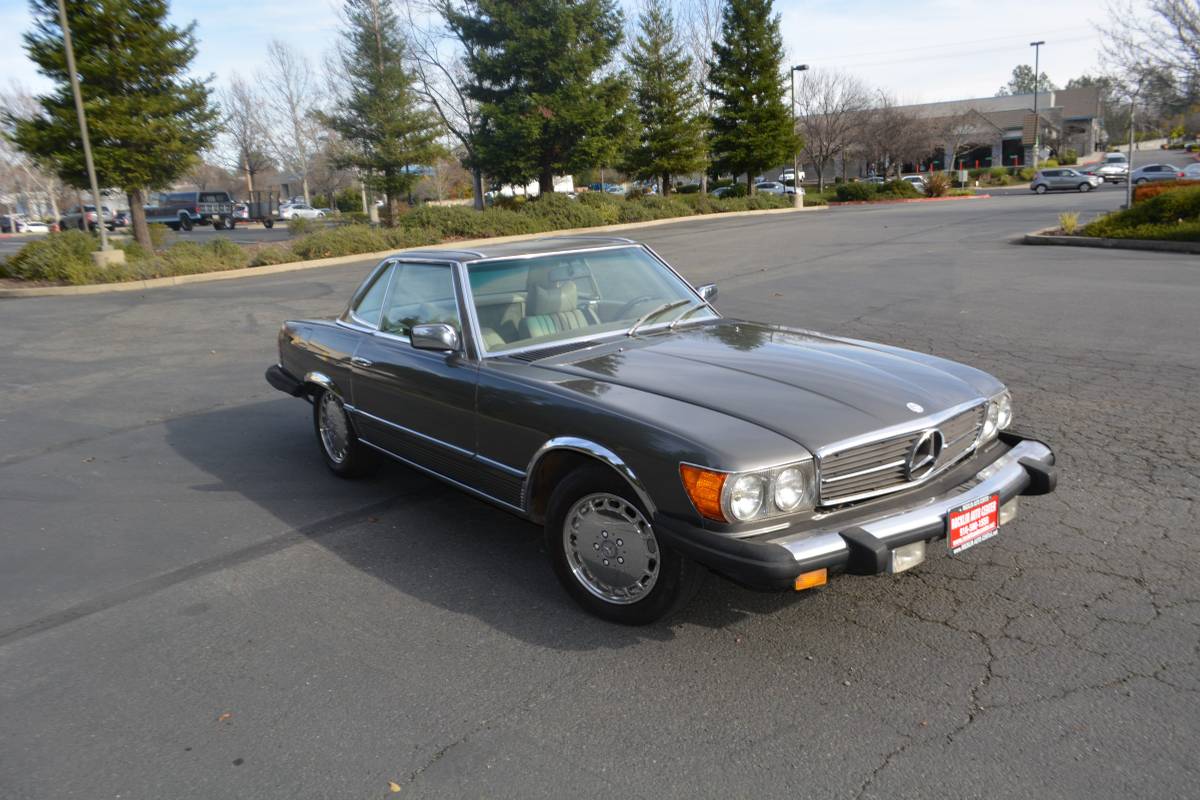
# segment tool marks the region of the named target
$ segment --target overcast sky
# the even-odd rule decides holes
[[[791,61],[851,72],[872,85],[888,89],[904,103],[989,96],[1005,83],[1016,63],[1034,63],[1030,40],[1043,39],[1041,67],[1060,86],[1072,77],[1098,68],[1099,37],[1093,24],[1106,18],[1103,5],[1093,0],[1056,0],[1052,4],[987,0],[776,0],[776,9],[782,14],[784,37]],[[337,33],[337,3],[326,0],[174,0],[172,16],[178,25],[196,20],[199,43],[196,72],[226,77],[238,72],[248,79],[270,80],[263,70],[266,42],[275,37],[300,47],[316,62],[330,48]],[[0,70],[5,84],[15,81],[37,90],[47,85],[24,55],[21,34],[31,26],[25,0],[0,0]],[[1040,17],[1054,20],[1034,26],[1029,21]],[[636,8],[636,0],[621,0],[625,8]]]

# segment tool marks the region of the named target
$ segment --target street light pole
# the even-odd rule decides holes
[[[64,0],[58,0],[59,16],[64,38],[64,45],[67,69],[72,90],[81,133],[84,156],[97,216],[97,226],[100,236],[102,253],[110,250],[103,215],[103,210],[92,155],[86,118],[79,85],[70,30]],[[86,214],[84,210],[83,219],[86,228]]]
[[[1139,79],[1130,100],[1130,111],[1126,187],[1126,198],[1125,209],[1132,208],[1133,192],[1132,174],[1134,169],[1133,162],[1133,156],[1135,140],[1135,118],[1136,102],[1142,86],[1142,80]]]
[[[798,149],[793,145],[793,185],[794,191],[793,198],[794,208],[803,208],[803,197],[799,179],[799,162]],[[797,125],[795,93],[795,73],[809,70],[808,64],[794,65],[790,70],[791,92],[791,102],[793,137],[796,136]]]
[[[1035,49],[1035,61],[1034,76],[1035,80],[1034,89],[1034,105],[1033,110],[1035,118],[1034,144],[1033,155],[1033,168],[1036,172],[1038,166],[1040,145],[1040,121],[1038,113],[1038,103],[1040,56],[1040,46],[1045,44],[1044,40],[1029,43]]]

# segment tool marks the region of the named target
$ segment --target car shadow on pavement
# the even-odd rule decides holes
[[[166,424],[168,444],[182,457],[214,478],[191,489],[212,494],[212,502],[252,503],[283,522],[281,537],[296,531],[349,564],[415,599],[460,614],[467,614],[502,632],[544,647],[572,650],[623,647],[646,639],[669,640],[680,625],[726,628],[751,615],[770,613],[803,599],[794,595],[751,592],[710,575],[692,603],[673,618],[642,628],[621,627],[598,620],[582,612],[559,587],[545,556],[541,528],[391,460],[372,478],[348,482],[331,474],[322,461],[312,432],[310,406],[281,399],[222,409],[174,419]]]

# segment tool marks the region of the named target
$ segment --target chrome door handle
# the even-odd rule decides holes
[[[374,362],[368,359],[363,358],[355,356],[350,359],[351,364],[358,366],[364,367],[368,367],[372,366]]]

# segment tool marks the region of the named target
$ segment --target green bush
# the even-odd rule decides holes
[[[297,256],[290,247],[278,245],[273,245],[255,249],[250,255],[249,266],[254,267],[264,266],[291,262],[297,260]]]
[[[822,194],[816,193],[811,193],[804,196],[804,206],[808,207],[827,206],[828,200]]]
[[[1074,165],[1078,163],[1078,151],[1069,148],[1060,153],[1059,162],[1062,165]]]
[[[1022,182],[1028,182],[1032,181],[1036,174],[1036,171],[1031,167],[1022,167],[1017,174]]]
[[[699,192],[700,188],[700,184],[684,184],[677,187],[676,192],[680,194],[694,194]]]
[[[1195,232],[1200,229],[1200,186],[1190,186],[1163,193],[1136,204],[1131,208],[1105,215],[1083,227],[1083,235],[1110,238],[1147,238],[1154,239],[1195,240]]]
[[[294,237],[304,236],[318,230],[324,226],[317,223],[316,220],[297,217],[293,217],[287,221],[287,227],[290,235]]]
[[[1055,168],[1061,165],[1057,159],[1051,158],[1044,161],[1039,165],[1043,168]]]
[[[345,211],[339,215],[338,220],[339,224],[360,224],[365,225],[370,223],[370,219],[369,215],[361,211]]]
[[[152,223],[147,226],[152,246],[156,250],[165,246],[170,229],[165,224],[159,223]]]
[[[368,226],[356,225],[348,225],[328,229],[302,237],[291,244],[298,261],[381,251],[389,249],[388,242],[381,232]]]
[[[868,201],[875,198],[876,194],[875,184],[860,182],[846,183],[838,184],[836,188],[836,197],[839,202]]]
[[[876,186],[876,195],[882,198],[916,198],[921,196],[920,193],[911,182],[896,179]]]
[[[577,202],[596,211],[603,220],[603,224],[617,224],[620,220],[620,210],[624,201],[613,195],[602,192],[587,192],[579,195]]]
[[[580,203],[564,194],[556,193],[547,193],[525,204],[520,213],[537,218],[545,224],[546,229],[567,229],[593,227],[605,224],[604,216],[593,207]]]
[[[27,244],[5,262],[2,268],[3,276],[24,280],[76,283],[73,278],[95,269],[90,254],[97,249],[97,239],[93,236],[78,230],[69,230],[59,233],[55,233]]]
[[[389,247],[402,249],[425,246],[441,242],[444,237],[437,229],[425,227],[400,227],[402,228],[383,229],[382,233]]]
[[[743,183],[740,182],[727,185],[728,190],[723,196],[724,199],[746,197],[748,194],[747,186]]]
[[[550,230],[551,226],[541,217],[494,206],[480,213],[467,206],[435,206],[425,205],[414,209],[401,218],[400,223],[403,228],[435,230],[442,239],[468,239],[532,233]]]

